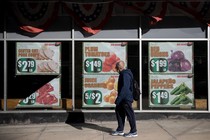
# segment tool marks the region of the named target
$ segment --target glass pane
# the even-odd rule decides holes
[[[80,108],[87,109],[91,109],[91,108],[83,107],[83,95],[82,97],[83,91],[83,77],[87,75],[83,75],[83,64],[84,66],[83,59],[83,42],[75,42],[75,97],[76,109],[82,109]],[[139,43],[134,41],[128,41],[127,48],[127,67],[132,71],[134,76],[137,81],[139,81]],[[95,107],[93,106],[92,108],[97,109],[113,109],[113,105],[111,108],[111,104],[108,108],[108,103],[104,103],[107,101],[105,100],[103,100],[103,104],[106,104],[102,107],[96,106]],[[99,73],[92,76],[96,76],[100,82],[98,83],[102,83],[108,79],[105,78],[104,80],[102,76],[105,75],[105,76],[108,74],[103,74]],[[134,102],[133,104],[133,108],[138,109],[139,109],[139,104],[138,102]],[[105,99],[105,95],[109,93],[109,91],[105,92],[107,93],[102,93],[102,99]],[[112,42],[117,43],[121,43],[122,42],[116,41],[112,41]],[[105,58],[101,58],[103,62],[104,64]],[[111,42],[111,41],[107,42],[104,43],[111,43]],[[98,42],[94,41],[94,42],[99,43],[101,43],[102,42]],[[105,88],[109,89],[108,88],[107,85]],[[84,41],[87,42],[89,41]]]
[[[4,64],[4,50],[3,41],[0,41],[0,55],[1,59],[0,57],[0,62],[2,65],[0,69],[0,110],[3,110],[3,106],[4,108],[3,104],[4,100],[3,101],[4,97],[4,66],[3,68]]]
[[[4,25],[4,18],[5,12],[3,6],[4,8],[5,2],[4,4],[2,3],[1,2],[0,9],[0,14],[1,12],[0,19],[0,39],[4,38],[3,37]]]
[[[29,5],[25,5],[20,8],[13,8],[13,10],[8,10],[8,12],[6,16],[6,24],[7,38],[12,39],[31,39],[32,37],[38,39],[62,39],[66,38],[67,39],[71,38],[72,20],[70,16],[64,16],[62,12],[62,8],[58,4],[54,6],[50,5],[51,4],[55,4],[50,2],[46,5],[48,6],[44,6],[43,2],[35,2],[34,7],[36,8],[32,8],[26,7]],[[6,8],[11,9],[11,5],[9,1]],[[20,12],[21,8],[25,10],[24,13]],[[38,32],[40,28],[41,29],[45,30],[43,31]],[[12,12],[20,13],[15,16],[16,15]],[[50,6],[54,8],[49,8]],[[15,9],[17,11],[12,11]],[[40,12],[41,10],[45,12]],[[33,26],[37,28],[32,28]],[[37,8],[37,7],[41,7],[42,8]],[[22,27],[25,26],[24,28]],[[26,27],[29,26],[28,28]]]
[[[94,35],[88,33],[82,30],[82,27],[75,25],[75,38],[138,38],[138,33],[139,21],[139,17],[124,16],[113,16],[115,17],[111,17],[111,19],[102,27],[101,31]]]
[[[72,85],[71,76],[71,42],[61,42],[60,52],[61,60],[61,67],[61,74],[55,74],[53,75],[48,73],[44,74],[23,74],[23,73],[16,75],[16,66],[18,67],[19,63],[16,63],[16,56],[16,42],[8,42],[8,54],[7,52],[8,58],[8,67],[7,65],[8,73],[7,77],[8,79],[8,85],[7,94],[8,92],[7,108],[8,110],[23,109],[25,108],[30,109],[72,109],[72,104],[71,83]],[[37,47],[40,56],[42,56],[42,59],[34,58],[37,65],[37,71],[38,67],[42,72],[53,72],[51,63],[54,59],[54,57],[57,57],[59,52],[49,47],[54,43],[60,41],[54,41],[51,43],[44,42],[26,42],[29,44],[31,43],[31,46],[26,48],[18,49],[18,55],[20,50],[33,50],[37,46],[33,46],[32,43],[44,44],[48,44],[49,46],[39,48]],[[52,56],[52,60],[45,57],[47,56]],[[29,62],[29,58],[28,61],[22,61],[25,62]],[[20,63],[24,65],[26,63]],[[29,52],[27,55],[29,56]]]
[[[178,51],[171,51],[176,49],[178,46],[173,48],[169,44],[164,51],[160,49],[151,51],[149,55],[149,43],[165,43],[167,42],[153,41],[150,42],[145,40],[142,44],[142,64],[143,72],[142,70],[143,92],[142,96],[143,100],[142,104],[144,110],[161,110],[165,109],[170,110],[207,110],[208,96],[208,85],[207,87],[208,79],[207,65],[208,66],[207,59],[208,61],[207,54],[207,41],[189,41],[184,42],[180,41],[171,41],[168,43],[186,44],[186,42],[189,42],[195,45],[192,50],[192,60],[187,60],[191,54],[186,54],[186,49],[179,53],[174,53]],[[163,57],[160,59],[155,57],[152,59],[147,56],[151,55],[157,55],[162,53],[167,50],[171,50],[167,52],[172,55],[167,55],[166,63],[167,61],[166,67],[162,68],[162,63],[157,62],[163,62]],[[167,83],[167,87],[161,87],[160,85],[163,80],[171,79],[171,85]],[[154,88],[150,81],[155,81],[156,78],[156,83],[152,82],[160,89],[158,90],[150,90]],[[191,101],[185,104],[184,100],[186,96],[190,97]],[[192,72],[187,71],[189,65],[191,65],[190,69],[192,69]],[[171,101],[177,97],[177,102]],[[179,90],[174,90],[173,95],[171,89],[175,89],[175,88]],[[165,94],[167,92],[162,92],[163,90],[168,92],[168,94]],[[157,80],[160,83],[157,86]],[[153,49],[158,46],[154,45]],[[158,67],[158,72],[156,71],[154,72]],[[184,98],[180,98],[182,94]],[[151,73],[150,70],[152,71],[153,77]],[[193,84],[190,86],[189,85],[189,83]],[[168,101],[166,101],[166,95]],[[191,64],[187,63],[190,61]],[[167,71],[172,71],[170,73]],[[165,98],[165,103],[163,102]],[[176,69],[172,69],[176,67]],[[165,70],[166,71],[160,71]]]
[[[149,25],[149,21],[147,21],[147,18],[142,18],[142,38],[206,38],[206,36],[207,26],[205,26],[200,24],[199,25],[197,21],[191,18],[187,17],[180,16],[178,17],[164,17],[164,19],[156,24],[154,25]]]

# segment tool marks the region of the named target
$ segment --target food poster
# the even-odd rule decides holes
[[[188,74],[183,74],[179,75],[149,75],[149,83],[150,87],[149,88],[149,103],[150,107],[160,107],[165,106],[169,107],[188,106],[194,106],[194,94],[193,79],[191,76],[190,78]]]
[[[154,107],[161,107],[165,106],[170,107],[194,107],[194,94],[193,71],[194,73],[193,66],[193,42],[150,42],[149,45],[149,83],[149,106]]]
[[[83,80],[83,92],[82,96],[83,100],[83,107],[114,107],[115,105],[115,103],[114,103],[117,96],[117,89],[118,75],[84,75]]]
[[[122,62],[123,60],[127,66],[127,42],[109,42],[111,43],[105,42],[84,42],[83,45],[83,100],[83,107],[114,107],[115,105],[115,100],[117,96],[117,83],[119,75],[118,74],[115,68],[117,62],[121,60]]]
[[[126,52],[127,42],[110,43],[106,42],[84,42],[83,45],[83,72],[84,74],[88,73],[97,74],[101,73],[106,74],[116,73],[116,71],[115,66],[117,61],[121,60],[125,62],[126,65],[127,63],[127,59]]]
[[[44,85],[36,91],[33,93],[28,97],[23,100],[21,100],[17,106],[18,108],[25,107],[56,107],[60,106],[60,101],[61,97],[60,92],[60,77],[58,78],[56,78],[49,82]]]
[[[149,73],[193,73],[193,42],[150,42],[149,45]]]
[[[21,75],[27,75],[36,74],[34,75],[41,74],[48,74],[46,75],[55,74],[60,74],[60,67],[61,63],[60,56],[61,42],[17,42],[16,47],[16,74]]]

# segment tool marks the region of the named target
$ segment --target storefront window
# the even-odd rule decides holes
[[[4,66],[3,68],[4,64],[4,52],[3,54],[4,50],[3,41],[0,41],[0,55],[1,59],[0,57],[0,62],[2,65],[0,69],[0,110],[3,110],[3,105],[4,99],[3,101],[4,97]]]
[[[115,106],[114,101],[112,100],[117,83],[118,77],[118,73],[114,70],[116,61],[120,60],[126,61],[128,67],[133,73],[136,80],[139,81],[139,43],[134,41],[109,41],[103,42],[95,41],[89,42],[91,41],[85,41],[83,42],[75,42],[75,99],[76,109],[113,109]],[[134,102],[133,107],[136,109],[140,108],[138,102]],[[96,56],[96,53],[101,54]]]
[[[104,26],[102,30],[96,34],[89,34],[86,32],[81,30],[81,27],[76,24],[75,27],[75,38],[93,38],[91,39],[98,38],[133,38],[137,39],[138,38],[138,34],[139,30],[138,29],[140,20],[138,16],[114,16],[109,19],[109,20]]]
[[[72,107],[71,102],[72,102],[71,89],[71,83],[72,85],[71,76],[71,42],[50,41],[38,42],[21,42],[9,41],[7,47],[7,57],[8,61],[7,70],[7,77],[8,81],[7,85],[7,110],[13,110],[18,109],[18,110],[27,108],[28,109],[69,109]]]
[[[155,41],[142,41],[142,69],[143,67],[142,76],[143,85],[142,104],[144,110],[161,110],[165,109],[170,110],[207,110],[208,94],[208,85],[207,87],[208,80],[207,65],[208,67],[207,59],[207,41],[169,41],[165,42]]]
[[[1,29],[2,25],[0,25],[0,39],[3,39],[3,29],[2,27]]]
[[[7,38],[10,39],[28,39],[30,40],[31,38],[38,39],[67,39],[71,38],[72,20],[71,16],[66,16],[63,9],[61,8],[60,4],[55,1],[46,1],[40,2],[42,1],[31,2],[35,5],[32,9],[28,3],[27,2],[19,1],[8,1],[6,7],[7,5],[7,9],[12,9],[10,10],[6,10],[6,17],[5,15],[6,22],[6,26],[5,26],[7,33]]]
[[[4,21],[4,15],[5,13],[4,8],[4,4],[1,4],[0,7],[0,14],[1,12],[0,19],[0,39],[4,38],[3,37]],[[2,47],[3,47],[3,46],[2,45]]]
[[[148,18],[144,18],[140,19],[142,20],[142,38],[206,38],[206,34],[207,30],[206,26],[203,25],[198,23],[197,21],[192,18],[183,16],[166,16],[165,18],[154,25],[147,24],[149,23]]]

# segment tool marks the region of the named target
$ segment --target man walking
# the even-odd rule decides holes
[[[119,74],[118,85],[118,95],[115,101],[116,106],[115,110],[116,116],[118,122],[118,126],[116,130],[111,134],[115,136],[119,135],[127,137],[134,137],[138,136],[136,126],[136,121],[134,111],[132,107],[133,97],[132,93],[133,89],[132,84],[133,79],[133,75],[129,68],[128,70],[127,68],[126,70],[124,61],[120,61],[116,63],[116,69]],[[125,123],[125,119],[126,115],[130,125],[130,132],[126,134],[123,133]]]

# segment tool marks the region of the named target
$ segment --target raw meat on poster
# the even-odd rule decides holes
[[[40,104],[51,105],[58,102],[58,100],[55,96],[54,94],[50,93],[50,92],[54,91],[54,87],[49,83],[46,84],[39,89],[37,90],[37,94],[38,94],[36,98],[36,102],[38,102]]]

